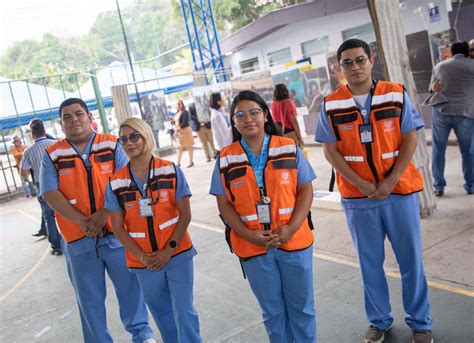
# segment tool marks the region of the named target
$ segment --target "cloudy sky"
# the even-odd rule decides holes
[[[84,34],[88,31],[98,14],[105,11],[116,9],[116,0],[0,0],[0,56],[11,45],[13,41],[27,39],[33,39],[40,40],[45,32],[49,32],[58,36],[67,36]],[[120,7],[123,8],[133,0],[119,0]]]

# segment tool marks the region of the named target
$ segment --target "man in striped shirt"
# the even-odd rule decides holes
[[[62,255],[59,232],[57,227],[53,210],[49,206],[39,193],[39,184],[41,163],[47,147],[56,141],[47,138],[44,126],[42,120],[36,119],[30,124],[32,138],[34,139],[34,143],[32,146],[25,150],[20,166],[22,175],[24,176],[28,175],[30,169],[33,169],[33,180],[34,180],[38,195],[38,200],[42,210],[42,216],[45,223],[48,239],[51,245],[51,255]]]

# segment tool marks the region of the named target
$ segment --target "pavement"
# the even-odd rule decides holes
[[[39,229],[40,208],[36,200],[19,198],[0,205],[0,342],[82,342],[79,315],[72,288],[68,279],[64,258],[50,255],[47,241],[30,236]],[[201,149],[196,149],[193,168],[183,168],[193,194],[191,201],[193,217],[189,230],[198,253],[195,259],[195,305],[199,313],[203,342],[268,342],[261,318],[260,310],[247,282],[243,278],[237,258],[230,253],[224,239],[223,228],[218,216],[215,199],[207,193],[214,163],[206,163]],[[446,160],[446,175],[448,183],[445,196],[437,199],[437,210],[430,216],[421,220],[425,268],[430,287],[431,310],[434,321],[433,332],[437,342],[474,342],[474,279],[473,248],[474,218],[473,214],[474,196],[464,193],[459,147],[448,146]],[[314,284],[319,342],[361,342],[367,326],[363,308],[363,290],[357,261],[342,211],[312,209],[315,223],[314,266]],[[395,324],[384,342],[411,342],[411,333],[404,321],[400,282],[396,260],[387,241],[385,267],[388,277]],[[130,342],[130,336],[122,327],[118,314],[118,307],[112,284],[108,283],[108,296],[106,301],[108,313],[108,325],[115,342]],[[327,189],[331,170],[319,146],[308,146],[309,159],[318,176],[313,185],[314,189]],[[161,343],[158,330],[150,317],[157,341]],[[188,165],[186,151],[181,165]],[[169,155],[166,159],[175,160],[175,155]]]

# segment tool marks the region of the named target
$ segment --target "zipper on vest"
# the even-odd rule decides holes
[[[372,143],[367,143],[363,145],[365,145],[367,157],[367,162],[377,184],[378,184],[379,180],[377,175],[377,171],[374,164],[373,159]],[[373,78],[372,80],[372,86],[370,91],[371,95],[371,100],[372,102],[374,92],[376,87],[377,83]],[[368,117],[368,121],[370,124],[370,120],[372,112],[372,104],[371,102],[369,109]],[[372,129],[372,141],[374,141],[374,126]],[[362,118],[362,121],[365,122],[364,117],[360,112],[360,110],[358,110],[358,111]]]
[[[147,226],[150,243],[153,251],[154,252],[158,250],[158,246],[155,233],[154,226],[153,216],[146,217],[147,222]],[[147,186],[147,190],[149,188],[152,196],[152,191],[150,185],[153,179],[154,178],[150,179],[150,167],[154,168],[153,169],[153,175],[154,177],[155,162],[153,156],[150,161],[147,176],[146,182]],[[133,176],[129,161],[128,165],[128,169],[129,175],[134,184],[141,196],[146,196],[146,189],[144,195],[142,190],[138,188]],[[158,192],[159,194],[159,189]]]

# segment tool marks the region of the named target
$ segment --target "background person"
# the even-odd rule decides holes
[[[40,179],[40,171],[42,160],[49,146],[55,143],[55,140],[48,139],[46,136],[46,132],[42,121],[36,118],[30,125],[31,134],[34,141],[34,144],[25,150],[20,167],[21,173],[23,177],[28,177],[31,169],[33,172],[33,178],[38,195],[37,199],[41,207],[42,215],[42,222],[45,226],[45,232],[51,247],[51,255],[62,255],[60,239],[60,235],[56,224],[54,212],[49,206],[40,194],[40,187],[39,183]]]
[[[154,156],[153,152],[156,146],[151,126],[139,118],[128,118],[121,124],[119,141],[130,160],[129,164],[116,172],[112,177],[107,189],[105,206],[110,212],[114,232],[127,250],[127,265],[130,271],[137,276],[147,304],[160,330],[164,342],[201,342],[198,315],[193,305],[193,258],[196,254],[187,230],[191,218],[190,199],[191,193],[182,171],[172,163]],[[148,199],[148,203],[143,206],[143,199]]]
[[[249,91],[242,91],[234,99],[231,106],[231,122],[233,134],[233,143],[221,150],[212,178],[210,193],[216,196],[219,211],[230,228],[230,244],[235,254],[239,257],[251,287],[260,305],[264,323],[270,342],[316,342],[316,327],[313,290],[312,255],[313,235],[311,231],[312,224],[308,219],[313,198],[312,181],[316,176],[313,170],[294,141],[288,138],[280,137],[265,101],[256,93]]]
[[[194,103],[189,104],[189,110],[192,128],[194,132],[196,132],[202,145],[205,155],[207,159],[207,163],[211,161],[211,157],[215,158],[217,153],[214,144],[211,126],[211,121],[199,121],[196,110],[196,107]]]
[[[177,137],[177,163],[179,167],[181,164],[181,160],[182,154],[184,149],[187,149],[189,154],[189,164],[187,168],[194,167],[193,158],[193,150],[194,140],[189,122],[190,119],[188,111],[186,111],[184,104],[182,100],[178,100],[177,105],[177,112],[174,117],[175,136]]]
[[[20,136],[17,135],[13,137],[13,144],[10,150],[15,159],[15,166],[20,177],[21,182],[22,186],[22,190],[24,197],[29,198],[36,195],[36,190],[35,190],[33,182],[30,181],[30,176],[29,172],[23,175],[21,171],[20,167],[24,152],[26,148],[22,141]]]
[[[443,196],[445,187],[447,183],[444,174],[446,149],[450,132],[454,130],[462,157],[462,168],[465,182],[463,187],[468,194],[474,194],[474,112],[474,60],[468,58],[469,48],[467,42],[454,42],[450,47],[453,58],[441,62],[433,69],[430,86],[430,92],[441,92],[447,101],[434,106],[432,112],[432,171],[434,182],[434,191],[436,196]]]
[[[274,121],[281,130],[284,136],[294,139],[299,146],[303,147],[304,145],[299,126],[296,118],[297,114],[296,106],[290,98],[288,88],[283,84],[277,84],[274,89],[273,100],[271,104],[271,112]]]
[[[211,109],[211,129],[217,145],[217,149],[220,150],[226,146],[232,143],[232,133],[228,116],[224,113],[225,101],[220,92],[211,94],[209,101]]]

